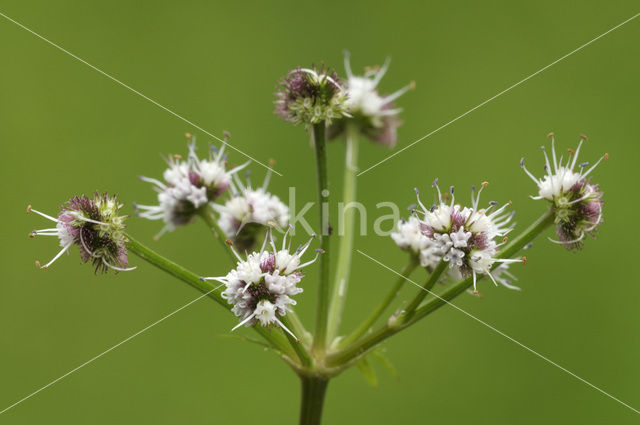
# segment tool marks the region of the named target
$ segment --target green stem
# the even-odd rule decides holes
[[[300,376],[302,389],[300,416],[299,425],[320,425],[321,423],[324,401],[328,383],[328,379],[324,377],[312,376]]]
[[[367,335],[350,346],[329,356],[326,363],[330,366],[344,364],[365,353],[386,339],[418,321],[467,290],[473,283],[471,276],[455,284],[438,296],[431,299],[417,310],[404,321],[398,320],[392,327],[388,324]],[[497,254],[495,258],[507,258],[511,257],[551,225],[554,221],[554,214],[550,209],[518,236],[510,242]],[[497,268],[501,264],[496,262],[492,268]]]
[[[223,247],[223,249],[228,255],[230,259],[232,264],[236,264],[237,259],[233,253],[230,246],[227,244],[224,232],[222,230],[219,226],[217,221],[210,208],[206,206],[200,209],[199,214],[211,231],[215,239],[219,241]]]
[[[397,296],[404,283],[417,266],[419,261],[417,257],[411,256],[409,263],[405,267],[397,281],[368,319],[363,322],[354,332],[344,339],[341,343],[342,346],[346,346],[358,340],[361,336],[365,334],[376,321],[384,312]]]
[[[346,134],[345,173],[344,179],[342,216],[338,220],[345,219],[339,225],[340,241],[338,260],[334,281],[334,285],[328,319],[328,341],[332,341],[338,334],[347,293],[350,275],[353,248],[355,212],[356,208],[353,204],[356,199],[356,193],[358,146],[358,128],[353,125],[347,125]]]
[[[224,308],[229,311],[232,307],[221,296],[219,291],[212,291],[218,284],[202,280],[196,274],[173,262],[165,258],[139,242],[129,235],[125,235],[128,240],[126,244],[128,251],[134,254],[158,268],[179,279],[201,292],[206,294]],[[274,347],[291,358],[295,358],[295,354],[291,349],[284,336],[280,333],[273,332],[260,326],[252,327],[266,340]]]
[[[312,365],[312,358],[299,339],[294,338],[293,336],[286,332],[284,332],[290,344],[296,353],[301,365],[304,367],[308,367]],[[290,321],[288,320],[289,314],[285,316],[279,317],[284,326],[290,329],[292,328]]]
[[[314,351],[318,352],[324,350],[326,343],[327,320],[329,300],[329,284],[330,262],[329,235],[330,236],[328,212],[327,208],[329,196],[326,151],[325,128],[325,123],[323,123],[313,125],[312,133],[316,156],[318,188],[318,195],[320,223],[320,248],[324,251],[319,260],[318,302],[317,303],[316,322],[314,342]]]
[[[404,309],[405,311],[404,313],[405,317],[411,317],[413,313],[420,305],[424,299],[428,294],[431,294],[431,290],[442,274],[448,266],[448,262],[441,260],[438,264],[434,270],[429,276],[426,283],[422,287],[408,306]]]

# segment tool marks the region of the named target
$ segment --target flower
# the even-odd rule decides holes
[[[433,268],[441,259],[438,254],[436,245],[433,240],[423,234],[420,221],[417,216],[412,215],[406,220],[402,220],[398,223],[396,232],[390,233],[392,238],[400,248],[411,253],[413,256],[418,256],[422,267]]]
[[[57,236],[62,248],[54,258],[46,264],[41,266],[37,260],[36,265],[43,269],[47,269],[65,252],[69,253],[70,247],[75,244],[79,247],[83,263],[91,260],[96,272],[106,272],[109,268],[118,271],[130,271],[137,267],[128,268],[128,261],[124,220],[129,216],[119,216],[119,211],[123,205],[117,202],[117,196],[110,196],[106,193],[102,194],[96,193],[92,199],[84,195],[73,197],[60,207],[60,212],[56,218],[34,209],[29,205],[26,213],[33,212],[56,223],[56,227],[32,231],[29,236]]]
[[[226,158],[223,145],[219,150],[212,146],[207,159],[200,159],[196,154],[195,136],[187,135],[191,140],[187,160],[181,160],[180,156],[170,157],[167,161],[169,168],[164,171],[163,176],[165,182],[143,176],[139,179],[153,184],[155,189],[158,193],[158,205],[142,205],[134,204],[138,216],[152,220],[163,220],[165,225],[156,238],[168,231],[173,231],[176,227],[190,223],[203,206],[215,200],[226,191],[231,183],[232,175],[249,164],[247,163],[229,170],[226,169]]]
[[[280,318],[286,315],[296,303],[292,297],[304,291],[298,285],[304,276],[299,270],[316,261],[321,250],[316,250],[316,257],[308,262],[301,264],[301,258],[309,246],[315,235],[308,242],[301,246],[294,252],[290,254],[290,240],[287,246],[287,232],[284,236],[281,249],[276,248],[271,232],[267,236],[260,251],[249,253],[245,259],[241,258],[234,249],[234,253],[238,259],[237,266],[224,277],[202,277],[201,280],[213,280],[223,283],[226,288],[221,295],[228,303],[234,305],[231,310],[241,321],[231,330],[234,330],[243,325],[248,326],[259,324],[263,326],[278,325],[295,338],[294,334],[283,324]],[[271,249],[265,250],[268,241]]]
[[[214,204],[213,208],[220,213],[218,224],[227,237],[242,251],[251,249],[265,233],[269,225],[283,230],[289,222],[289,209],[277,196],[266,191],[272,171],[268,171],[262,186],[254,190],[248,178],[246,186],[236,175],[235,181],[230,185],[232,196],[224,205]]]
[[[347,96],[336,73],[324,68],[324,66],[319,69],[298,68],[291,71],[280,82],[280,87],[276,93],[275,108],[274,112],[284,120],[296,125],[302,123],[308,126],[324,122],[328,125],[334,120],[343,116],[347,115]]]
[[[380,81],[387,71],[390,63],[388,57],[382,67],[367,68],[362,76],[353,75],[350,64],[349,53],[345,51],[345,57],[344,61],[347,78],[345,85],[347,96],[347,105],[350,117],[339,120],[329,130],[329,137],[334,138],[341,134],[349,123],[353,123],[365,137],[372,141],[392,148],[397,143],[397,127],[401,126],[401,122],[397,117],[401,110],[394,105],[394,100],[415,87],[415,81],[391,94],[383,96],[378,93],[377,88]]]
[[[603,195],[597,184],[591,184],[588,176],[599,164],[603,159],[608,160],[608,154],[604,154],[593,166],[585,170],[589,163],[585,162],[578,164],[579,171],[574,171],[581,146],[587,138],[583,134],[576,150],[569,149],[569,155],[565,165],[562,161],[563,157],[557,158],[555,148],[554,134],[550,133],[548,137],[552,139],[552,159],[551,163],[544,146],[542,146],[545,158],[545,175],[538,180],[524,165],[524,158],[522,158],[520,164],[524,171],[538,185],[538,196],[531,196],[535,200],[544,199],[550,202],[555,217],[556,233],[560,240],[548,239],[553,242],[564,245],[568,249],[581,248],[586,234],[593,235],[602,220]]]
[[[418,203],[422,210],[421,214],[425,217],[420,221],[420,227],[424,236],[431,240],[432,244],[430,254],[433,260],[438,259],[449,263],[449,276],[458,279],[465,278],[469,275],[473,276],[474,293],[477,293],[476,283],[478,274],[487,275],[497,286],[499,281],[504,285],[505,281],[496,278],[496,273],[492,271],[497,263],[506,264],[523,261],[520,259],[504,259],[496,258],[497,248],[506,242],[506,236],[513,228],[509,225],[514,213],[505,213],[506,207],[511,205],[511,201],[490,213],[491,209],[497,206],[497,202],[492,201],[488,208],[479,208],[480,193],[489,184],[485,181],[477,192],[473,186],[471,207],[462,207],[455,203],[454,190],[453,185],[444,200],[451,199],[449,204],[444,202],[436,179],[433,184],[438,194],[438,204],[427,209],[420,200],[417,188]],[[501,238],[502,242],[496,242],[496,238]]]

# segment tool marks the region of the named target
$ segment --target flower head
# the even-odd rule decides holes
[[[156,179],[140,176],[140,179],[153,184],[155,189],[158,193],[158,205],[142,205],[134,204],[138,216],[152,220],[163,220],[165,225],[157,237],[166,231],[173,231],[177,226],[189,224],[203,206],[215,200],[226,191],[231,183],[232,175],[247,165],[249,163],[230,169],[226,169],[226,157],[224,153],[224,144],[219,150],[211,147],[208,158],[200,159],[195,152],[195,137],[191,137],[188,156],[185,161],[179,156],[174,156],[167,159],[168,168],[163,173],[164,182]]]
[[[223,283],[226,288],[221,295],[233,306],[231,311],[241,320],[232,330],[244,325],[248,326],[258,324],[265,326],[278,325],[295,337],[291,331],[285,327],[280,318],[288,313],[296,302],[292,297],[304,291],[298,285],[304,276],[300,270],[315,261],[318,255],[313,259],[301,265],[301,257],[308,248],[313,237],[305,244],[301,246],[293,253],[287,243],[287,232],[284,236],[281,249],[277,249],[270,231],[260,251],[249,253],[245,259],[241,258],[234,249],[238,261],[236,267],[223,277],[203,277],[202,280],[213,280]],[[266,249],[268,241],[271,250]]]
[[[472,186],[472,198],[471,207],[463,207],[455,203],[454,190],[452,186],[444,201],[436,180],[433,184],[438,194],[438,203],[427,209],[421,201],[418,194],[418,201],[423,217],[420,222],[422,233],[431,241],[430,254],[432,261],[438,259],[449,263],[449,273],[452,277],[459,278],[473,277],[474,292],[477,292],[476,287],[477,274],[488,275],[497,286],[499,281],[492,272],[496,263],[506,263],[521,262],[521,259],[503,259],[497,258],[497,250],[506,240],[506,235],[512,230],[511,221],[514,214],[505,212],[510,202],[496,209],[497,202],[492,201],[487,208],[479,208],[480,193],[489,184],[484,182],[478,191]]]
[[[347,124],[352,123],[357,126],[360,132],[371,141],[393,148],[397,140],[397,127],[401,126],[401,122],[397,117],[401,110],[395,107],[393,102],[402,95],[416,86],[414,82],[388,95],[380,95],[377,88],[378,85],[388,69],[391,60],[387,59],[382,67],[367,68],[363,76],[357,76],[352,73],[349,58],[349,53],[345,51],[345,67],[348,79],[345,84],[347,96],[347,106],[350,117],[339,120],[329,130],[330,137],[337,137],[345,128]]]
[[[549,136],[552,140],[552,155],[550,160],[544,146],[542,148],[544,152],[545,164],[544,169],[546,173],[542,178],[538,179],[525,167],[523,157],[520,164],[529,177],[538,185],[538,195],[531,198],[536,199],[544,199],[550,202],[555,216],[556,230],[559,240],[550,239],[552,242],[562,244],[568,249],[578,248],[582,246],[585,235],[594,233],[602,220],[603,195],[597,184],[592,184],[588,177],[591,173],[603,159],[608,159],[608,154],[603,155],[595,164],[590,167],[588,162],[578,163],[578,157],[581,146],[587,137],[582,135],[576,151],[570,149],[567,161],[563,164],[563,157],[557,158],[555,148],[554,136],[552,132]],[[575,169],[578,164],[578,170]]]
[[[234,181],[230,186],[231,197],[224,205],[214,204],[213,208],[220,213],[218,223],[227,238],[231,240],[241,251],[250,250],[265,234],[269,225],[283,230],[289,222],[289,209],[277,196],[267,192],[271,171],[268,171],[262,186],[254,189],[248,177],[245,185],[236,175]]]
[[[346,104],[347,96],[336,73],[323,67],[319,69],[298,68],[289,72],[280,82],[280,87],[276,93],[275,110],[274,112],[286,121],[296,124],[303,123],[307,126],[324,122],[328,125],[334,120],[347,115]]]
[[[122,206],[118,201],[116,196],[96,193],[92,199],[84,195],[73,197],[60,207],[60,212],[56,218],[43,213],[28,206],[27,212],[33,212],[56,223],[56,227],[32,231],[30,237],[41,236],[54,236],[58,237],[61,249],[55,257],[45,265],[35,264],[45,270],[74,245],[79,247],[83,263],[91,260],[96,272],[106,272],[109,268],[118,271],[128,271],[136,268],[128,268],[128,258],[127,254],[124,220],[129,216],[119,216],[119,211]]]

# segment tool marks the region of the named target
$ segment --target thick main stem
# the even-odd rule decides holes
[[[436,297],[432,298],[419,308],[404,322],[400,321],[395,326],[385,325],[348,347],[329,356],[326,361],[329,366],[343,364],[365,353],[370,349],[396,333],[415,323],[464,292],[474,283],[470,277],[458,282]],[[554,216],[553,211],[549,210],[522,233],[505,246],[495,257],[500,258],[510,258],[554,222]],[[496,262],[492,268],[497,268],[501,264]]]
[[[313,351],[319,352],[323,351],[326,345],[327,320],[329,301],[330,246],[329,241],[331,232],[328,214],[328,204],[329,196],[326,151],[325,128],[325,123],[314,124],[312,130],[313,141],[316,157],[318,188],[318,195],[320,223],[320,248],[324,251],[319,260],[318,298]]]
[[[333,291],[328,319],[327,339],[330,343],[338,334],[347,293],[350,275],[355,229],[354,225],[356,208],[354,204],[356,200],[358,143],[358,129],[353,125],[347,125],[346,136],[345,170],[343,192],[343,201],[341,213],[339,231],[340,237],[339,254],[337,262]]]
[[[400,290],[405,283],[407,279],[413,271],[418,266],[418,259],[412,256],[399,277],[396,282],[373,312],[354,332],[344,339],[341,343],[342,346],[346,346],[358,340],[361,336],[365,334],[376,321],[384,312],[397,296]]]
[[[321,421],[325,396],[328,383],[328,378],[315,376],[300,376],[302,389],[300,415],[299,425],[320,425]]]

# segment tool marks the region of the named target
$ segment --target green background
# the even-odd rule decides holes
[[[397,102],[403,109],[399,149],[637,13],[637,1],[436,2],[216,2],[55,1],[1,1],[0,11],[217,135],[231,130],[234,145],[263,161],[274,157],[282,177],[274,176],[270,189],[286,201],[288,186],[297,186],[298,202],[315,201],[314,158],[303,129],[283,123],[272,115],[274,83],[290,68],[322,61],[342,71],[342,49],[351,50],[354,69],[381,63],[388,54],[394,61],[380,88],[388,93],[415,79],[418,88]],[[568,252],[541,237],[529,253],[527,267],[515,267],[522,293],[482,283],[483,299],[462,295],[455,304],[633,406],[640,408],[639,324],[640,286],[636,277],[638,142],[640,19],[633,21],[362,176],[358,181],[360,198],[374,218],[378,201],[412,204],[415,185],[430,199],[429,184],[438,175],[443,185],[457,185],[464,200],[469,185],[491,181],[484,200],[514,200],[520,230],[545,210],[543,204],[529,199],[535,187],[517,165],[523,155],[533,169],[542,170],[540,147],[549,131],[555,131],[560,148],[575,147],[581,132],[590,136],[581,157],[592,162],[606,150],[612,157],[593,174],[605,193],[605,222],[581,252]],[[132,202],[150,203],[155,199],[149,185],[136,180],[139,174],[159,176],[164,166],[159,153],[185,153],[184,132],[194,131],[203,146],[210,138],[13,24],[0,17],[0,179],[2,183],[0,271],[0,410],[198,296],[194,290],[132,257],[137,272],[94,276],[90,266],[80,266],[76,248],[46,272],[34,268],[34,260],[48,261],[58,249],[55,239],[28,239],[30,229],[48,227],[46,220],[23,213],[27,204],[51,213],[71,195],[103,190],[119,194],[130,214]],[[79,424],[148,423],[159,424],[296,423],[299,399],[298,379],[279,358],[255,346],[223,337],[237,321],[209,300],[202,300],[0,416],[0,424]],[[446,307],[384,344],[400,375],[397,380],[380,370],[380,387],[372,390],[356,370],[349,370],[329,385],[325,423],[434,423],[443,424],[638,423],[637,414],[455,310]],[[153,247],[199,274],[223,275],[228,261],[200,222],[166,235]],[[394,275],[356,253],[345,326],[351,329],[394,280]],[[399,271],[406,258],[389,239],[371,235],[357,238],[355,246]],[[316,270],[310,270],[297,309],[307,325],[313,320]],[[332,193],[339,196],[344,150],[343,142],[329,148]],[[162,224],[131,218],[129,232],[148,243]],[[390,154],[385,148],[363,143],[360,161],[363,169]],[[254,178],[260,180],[264,170],[253,165]]]

